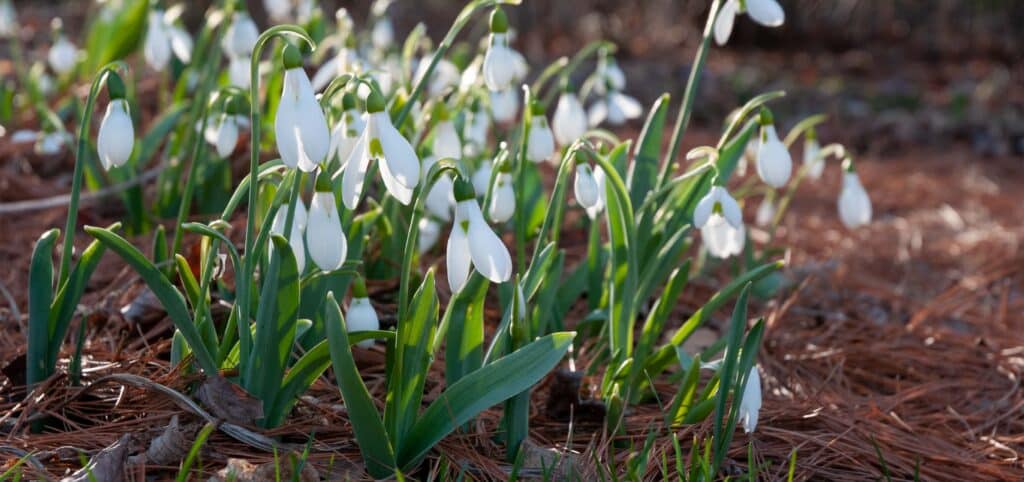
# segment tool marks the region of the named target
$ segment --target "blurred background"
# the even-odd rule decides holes
[[[844,142],[861,153],[879,155],[896,153],[917,146],[941,149],[960,142],[979,156],[1023,156],[1024,148],[1024,2],[1017,0],[779,0],[787,15],[783,28],[763,28],[740,15],[727,47],[713,49],[694,117],[695,126],[717,129],[728,111],[759,92],[784,88],[790,97],[774,106],[783,126],[812,113],[825,112],[833,119],[821,129],[828,139]],[[625,1],[611,0],[525,0],[523,5],[507,9],[513,28],[519,33],[515,43],[537,71],[558,56],[570,55],[591,40],[608,39],[619,45],[618,60],[630,79],[626,90],[648,104],[664,91],[680,97],[711,1],[657,0]],[[396,1],[388,11],[394,22],[397,38],[403,38],[419,22],[425,23],[429,36],[438,41],[465,2],[461,0]],[[59,14],[70,29],[83,28],[87,2],[15,1],[24,21],[45,33],[32,38],[44,42],[48,18]],[[371,1],[319,1],[328,22],[338,7],[347,8],[359,24],[367,17]],[[197,26],[210,0],[201,0],[187,12],[189,23]],[[268,25],[262,0],[246,0],[260,26]],[[468,30],[474,39],[485,33],[485,21]]]

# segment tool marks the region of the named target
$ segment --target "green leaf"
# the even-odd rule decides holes
[[[639,361],[633,364],[627,386],[630,403],[636,403],[641,395],[640,385],[647,380],[643,373],[646,366],[646,360],[663,332],[664,325],[676,304],[683,289],[688,283],[690,261],[688,260],[673,273],[668,283],[664,288],[661,295],[653,307],[644,323],[639,341],[635,351],[635,359]]]
[[[415,466],[429,450],[457,427],[463,424],[484,410],[528,389],[539,381],[560,361],[571,344],[575,332],[559,332],[540,338],[526,346],[468,375],[450,386],[438,396],[416,420],[415,424],[407,435],[398,457],[402,467],[407,469]]]
[[[152,246],[152,256],[154,264],[160,266],[166,261],[169,253],[165,229],[163,225],[158,225],[154,234]]]
[[[50,346],[48,350],[49,357],[47,362],[50,367],[55,366],[60,345],[64,339],[72,318],[89,279],[99,263],[105,251],[105,247],[98,241],[94,241],[87,246],[78,262],[72,269],[70,274],[58,291],[50,309],[49,332]],[[120,226],[118,222],[107,229],[115,229]]]
[[[418,417],[425,382],[431,355],[428,349],[432,344],[434,329],[438,315],[438,304],[435,288],[435,272],[431,268],[412,299],[405,319],[398,320],[394,361],[389,376],[387,404],[385,422],[388,426],[390,438],[400,445],[406,440],[405,435]]]
[[[283,378],[295,338],[299,299],[299,276],[295,257],[287,240],[283,237],[275,234],[271,236],[274,247],[268,269],[263,278],[263,287],[260,295],[255,324],[256,328],[253,349],[246,368],[243,387],[263,401],[265,413],[271,408]],[[264,419],[262,423],[269,427],[270,419]]]
[[[160,270],[143,255],[140,251],[118,235],[109,230],[92,226],[86,226],[84,230],[116,253],[135,270],[146,283],[160,301],[176,328],[180,331],[195,355],[200,367],[208,374],[217,374],[217,366],[213,357],[204,344],[200,335],[190,316],[183,296],[166,278]]]
[[[268,426],[277,426],[283,421],[294,405],[298,396],[307,390],[317,378],[321,376],[331,363],[328,341],[324,340],[305,353],[294,365],[285,377],[270,409],[266,416]]]
[[[483,365],[484,321],[484,303],[489,284],[486,278],[474,271],[463,290],[456,294],[450,301],[441,324],[445,329],[444,336],[440,330],[435,340],[435,346],[440,343],[442,336],[445,338],[445,380],[450,385]]]
[[[640,206],[647,195],[656,185],[659,168],[659,161],[663,135],[670,97],[668,94],[662,94],[652,107],[639,137],[636,151],[627,176],[630,188],[631,202],[634,206]]]
[[[28,337],[27,364],[27,384],[31,386],[44,380],[52,369],[52,365],[48,365],[50,341],[49,330],[49,322],[51,314],[51,303],[53,295],[53,267],[52,256],[54,245],[60,233],[60,229],[52,229],[43,233],[35,244],[30,264],[29,275]],[[64,255],[70,256],[70,252]]]
[[[353,358],[344,318],[332,292],[326,296],[326,328],[330,354],[337,382],[346,406],[351,424],[368,472],[374,478],[382,479],[390,477],[397,468],[393,449],[387,433],[371,397],[366,388]]]
[[[741,345],[747,322],[747,305],[750,289],[750,284],[746,283],[743,288],[737,300],[730,324],[727,347],[719,375],[722,388],[718,393],[713,428],[713,438],[715,447],[713,468],[716,470],[724,456],[724,452],[732,435],[730,431],[723,432],[723,425],[727,425],[729,416],[726,407],[730,393],[736,393],[729,390],[739,361]],[[738,397],[734,397],[734,405],[738,405]]]
[[[197,307],[200,302],[200,286],[193,273],[187,259],[183,256],[179,254],[175,254],[175,261],[177,265],[177,270],[188,300],[193,308]]]

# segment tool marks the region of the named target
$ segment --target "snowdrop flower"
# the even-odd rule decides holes
[[[486,193],[489,186],[493,163],[489,160],[483,160],[479,167],[471,176],[471,182],[475,192]]]
[[[598,192],[598,187],[591,169],[589,165],[585,163],[578,163],[576,166],[576,175],[574,183],[574,194],[577,201],[580,205],[586,209],[596,206],[600,200]]]
[[[588,119],[591,126],[596,126],[606,121],[613,126],[621,125],[628,120],[638,118],[642,113],[643,109],[640,103],[634,98],[615,90],[609,90],[605,95],[592,104],[588,113]]]
[[[446,173],[441,175],[431,187],[425,200],[425,207],[430,214],[446,222],[451,220],[451,212],[454,206],[454,199],[452,191],[453,186],[451,176]],[[427,182],[426,177],[433,166],[440,158],[435,155],[424,157],[421,169],[422,182]]]
[[[20,129],[12,133],[9,139],[12,144],[23,144],[36,142],[40,136],[39,132],[27,129]]]
[[[229,59],[228,74],[230,84],[247,91],[251,85],[251,59],[247,56],[231,56]]]
[[[589,218],[595,220],[602,212],[606,203],[606,175],[602,167],[598,165],[593,168],[593,179],[596,187],[597,197],[596,202],[591,206],[585,208]]]
[[[755,364],[751,369],[744,390],[739,410],[738,417],[743,425],[745,433],[751,433],[755,430],[758,420],[759,411],[762,404],[762,393],[761,382],[757,366]]]
[[[254,48],[259,35],[258,29],[256,25],[248,14],[244,12],[237,12],[233,14],[232,22],[228,27],[222,40],[222,47],[229,57],[242,57],[249,58]]]
[[[216,125],[208,127],[204,135],[207,141],[215,147],[217,153],[220,158],[229,158],[234,151],[239,137],[239,129],[237,120],[235,116],[224,113],[218,117]]]
[[[609,91],[620,91],[625,89],[626,82],[626,78],[624,73],[608,50],[602,47],[594,75],[596,78],[595,91],[599,94],[603,94]]]
[[[588,126],[588,120],[586,112],[576,93],[566,89],[559,98],[552,120],[552,126],[555,140],[562,146],[568,146],[585,134]]]
[[[298,271],[300,273],[304,272],[306,264],[305,253],[306,249],[305,247],[303,233],[306,227],[308,216],[305,206],[301,199],[298,199],[296,204],[290,233],[288,237],[290,246],[295,257]],[[289,203],[285,203],[280,205],[271,226],[271,233],[283,236],[285,226],[287,219],[287,214],[290,207]],[[269,245],[273,250],[273,242]]]
[[[39,137],[34,147],[35,153],[42,155],[51,155],[59,153],[72,139],[71,135],[65,131],[55,131],[46,133]]]
[[[356,109],[355,94],[347,93],[343,95],[343,111],[331,134],[331,141],[328,155],[328,159],[337,159],[340,167],[344,168],[345,164],[349,158],[365,126],[365,122]]]
[[[11,0],[0,0],[0,38],[12,37],[16,35],[18,30],[17,16]]]
[[[470,267],[474,268],[486,278],[495,283],[501,283],[511,279],[512,263],[508,249],[484,219],[475,197],[475,192],[469,182],[460,177],[456,179],[454,188],[457,204],[455,220],[447,245],[447,274],[451,291],[456,294],[464,287],[470,273]]]
[[[367,97],[366,125],[349,158],[343,174],[342,189],[342,198],[348,209],[355,209],[362,193],[365,175],[371,160],[379,160],[380,174],[388,192],[403,204],[408,205],[420,176],[420,163],[415,151],[410,144],[393,125],[385,107],[384,97],[378,92],[374,91]]]
[[[482,69],[485,82],[490,91],[500,91],[510,88],[511,84],[517,73],[517,63],[515,55],[509,46],[507,37],[508,25],[507,17],[501,8],[496,8],[491,12],[489,45],[485,56]]]
[[[51,68],[59,75],[64,75],[74,68],[78,60],[79,53],[76,47],[67,38],[62,31],[60,19],[58,18],[53,21],[56,38],[48,53],[47,59]]]
[[[264,0],[264,6],[269,17],[274,21],[278,23],[283,23],[289,20],[292,6],[290,0]]]
[[[843,185],[838,200],[838,209],[841,221],[850,230],[866,224],[870,222],[872,217],[872,203],[855,170],[851,159],[847,158],[844,163]]]
[[[321,172],[316,179],[316,190],[311,201],[305,233],[307,246],[311,257],[316,265],[323,271],[332,271],[341,267],[347,257],[347,242],[341,223],[328,173]]]
[[[460,84],[461,74],[456,66],[451,61],[442,58],[436,65],[427,84],[427,93],[431,96],[435,97],[441,95],[446,91],[456,87]],[[419,83],[425,76],[430,63],[430,58],[424,57],[419,60],[414,77],[416,83]]]
[[[555,151],[554,137],[548,123],[543,106],[538,103],[534,103],[532,109],[532,118],[529,124],[529,132],[527,142],[527,157],[531,162],[538,163],[550,158]]]
[[[164,20],[164,11],[157,9],[152,9],[148,15],[148,19],[147,30],[143,48],[145,61],[155,71],[162,71],[167,67],[171,54],[170,35],[166,27]]]
[[[774,127],[771,113],[766,109],[762,109],[760,119],[761,129],[756,164],[758,176],[768,185],[775,188],[781,188],[787,183],[791,175],[792,167],[792,160],[787,148],[780,140]]]
[[[490,126],[489,118],[481,109],[478,101],[474,101],[473,105],[466,117],[463,134],[465,141],[463,148],[466,155],[471,157],[481,154],[486,147]]]
[[[765,196],[762,200],[756,212],[755,218],[755,222],[757,225],[762,227],[770,225],[776,213],[776,208],[771,196]]]
[[[504,124],[513,121],[518,113],[519,99],[517,90],[513,88],[509,88],[501,91],[491,91],[490,95],[491,113],[495,122]]]
[[[724,188],[716,185],[711,188],[706,196],[698,202],[693,215],[694,226],[700,229],[704,244],[712,256],[723,259],[741,253],[745,242],[745,229],[742,218],[742,213],[738,204]]]
[[[813,179],[819,179],[823,173],[825,165],[825,160],[821,153],[821,148],[817,138],[815,130],[812,127],[807,133],[805,137],[803,156],[803,162],[807,170],[807,175]]]
[[[513,215],[515,211],[515,193],[513,187],[513,178],[511,172],[511,164],[507,162],[502,165],[495,179],[495,185],[492,191],[490,202],[488,208],[488,214],[492,222],[499,223],[507,222]]]
[[[125,88],[120,76],[112,72],[107,77],[107,87],[111,99],[98,131],[97,144],[98,155],[104,168],[108,170],[115,167],[124,165],[130,157],[134,146],[134,129],[127,102],[125,98]]]
[[[275,119],[275,130],[277,145],[282,161],[287,166],[293,168],[297,167],[305,172],[311,172],[318,164],[326,159],[330,146],[330,133],[322,109],[316,99],[308,77],[302,67],[301,55],[296,47],[289,45],[284,48],[283,55],[285,70],[282,93]]]
[[[450,119],[442,104],[437,104],[442,107],[439,110],[439,121],[433,129],[433,152],[439,158],[449,158],[460,159],[463,151],[462,143],[453,122]]]
[[[312,82],[314,91],[319,91],[326,87],[329,83],[337,77],[344,74],[361,72],[363,70],[355,50],[347,46],[338,49],[334,57],[323,64],[313,77]]]
[[[382,51],[387,50],[394,43],[394,30],[391,20],[385,16],[381,16],[374,24],[371,33],[371,43],[375,50]]]
[[[422,217],[418,224],[419,233],[418,242],[418,250],[421,255],[430,250],[439,240],[441,232],[441,225],[436,221],[428,217]]]
[[[745,12],[749,14],[752,20],[766,27],[779,27],[785,22],[785,14],[782,8],[776,0],[728,0],[720,9],[714,24],[714,37],[717,45],[724,45],[728,40],[731,34],[736,16]]]
[[[353,286],[353,293],[346,317],[346,324],[349,333],[364,331],[380,330],[380,325],[379,318],[368,297],[363,279],[357,279]],[[356,343],[360,348],[367,349],[373,347],[374,339],[368,339]]]

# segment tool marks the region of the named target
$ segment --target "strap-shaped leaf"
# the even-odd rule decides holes
[[[389,374],[389,378],[386,416],[385,420],[392,440],[399,444],[406,440],[404,436],[418,416],[431,354],[428,349],[431,345],[438,315],[438,303],[435,288],[435,279],[434,270],[430,269],[410,303],[405,319],[399,319],[396,338],[394,363]]]
[[[213,374],[217,372],[217,366],[213,357],[204,344],[196,327],[191,318],[183,296],[164,276],[162,272],[152,263],[136,248],[123,238],[110,230],[86,225],[85,231],[116,253],[138,273],[161,303],[175,326],[181,333],[195,355],[200,366],[206,373]]]
[[[31,386],[49,376],[48,361],[50,357],[48,352],[50,344],[49,326],[51,302],[53,295],[53,268],[52,255],[55,242],[60,233],[60,229],[52,229],[43,233],[36,242],[30,263],[29,276],[29,324],[27,361],[27,383]],[[64,255],[70,256],[70,252]]]
[[[414,467],[430,449],[457,427],[463,424],[484,410],[528,389],[540,380],[561,360],[575,336],[575,332],[558,332],[538,339],[526,346],[470,374],[448,387],[418,418],[404,441],[398,457],[402,468]]]
[[[386,478],[394,474],[396,467],[394,452],[383,423],[361,377],[353,358],[344,318],[332,292],[327,294],[325,306],[326,329],[330,355],[336,378],[348,412],[349,418],[368,472],[373,478]]]
[[[453,296],[450,301],[441,324],[444,329],[439,329],[434,345],[438,347],[443,336],[445,343],[445,380],[450,385],[483,365],[484,321],[483,311],[485,298],[489,284],[486,278],[474,271],[463,289]]]
[[[48,354],[48,363],[50,367],[55,365],[60,346],[64,339],[72,318],[89,279],[99,263],[105,251],[105,246],[98,241],[92,241],[83,252],[78,262],[72,269],[70,274],[58,291],[50,308],[49,331],[50,344]],[[121,224],[115,223],[107,229],[117,229]]]
[[[274,245],[273,254],[264,278],[256,316],[256,329],[253,348],[244,377],[244,387],[263,401],[265,414],[273,402],[281,383],[295,337],[299,299],[299,276],[295,257],[287,240],[283,237],[275,234],[271,237]],[[263,424],[268,427],[269,420],[264,419]]]
[[[670,98],[669,94],[662,94],[651,108],[643,128],[639,136],[636,151],[628,172],[627,178],[630,189],[631,203],[635,206],[640,206],[647,195],[656,185],[658,176],[660,152],[662,147],[662,140]]]

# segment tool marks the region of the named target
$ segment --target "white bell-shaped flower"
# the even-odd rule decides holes
[[[779,27],[785,22],[785,14],[782,8],[776,0],[727,0],[720,9],[713,28],[714,37],[717,45],[724,45],[728,40],[732,32],[736,15],[746,12],[755,22],[768,27]]]
[[[247,13],[243,12],[235,12],[232,18],[232,22],[228,27],[222,39],[222,48],[229,57],[241,57],[250,58],[259,36],[259,32],[255,23]]]
[[[511,256],[506,246],[485,221],[471,185],[462,178],[455,180],[455,193],[457,201],[455,220],[448,242],[446,258],[449,283],[452,293],[457,293],[464,287],[469,275],[471,266],[492,282],[501,283],[510,279],[512,272]]]
[[[213,142],[219,157],[224,158],[228,158],[234,152],[239,136],[239,127],[235,116],[224,114],[220,118],[216,127],[216,133]]]
[[[698,203],[693,214],[694,226],[700,229],[704,244],[711,255],[720,258],[724,258],[741,253],[745,242],[745,229],[742,218],[742,212],[738,204],[722,186],[713,186],[705,196]]]
[[[248,90],[251,85],[251,59],[247,56],[229,56],[228,77],[230,84],[244,90]]]
[[[715,215],[722,217],[731,225],[736,228],[742,228],[743,224],[741,209],[736,201],[723,186],[713,186],[709,191],[698,203],[694,210],[693,221],[694,226],[698,228],[702,227]]]
[[[285,49],[283,56],[286,70],[284,76],[281,99],[278,105],[275,121],[275,130],[277,146],[282,162],[287,166],[293,168],[297,167],[305,172],[310,172],[326,159],[329,151],[331,137],[326,120],[320,105],[317,101],[308,77],[301,65],[301,57],[297,48],[289,45]]]
[[[418,224],[419,233],[418,242],[418,252],[421,254],[427,252],[434,247],[440,238],[441,232],[441,225],[436,221],[428,217],[422,217]]]
[[[755,217],[755,223],[759,226],[765,227],[770,225],[776,213],[776,208],[771,196],[765,196],[759,205]]]
[[[462,144],[454,124],[451,120],[445,119],[438,122],[433,131],[433,153],[440,159],[447,158],[460,159],[463,151]]]
[[[803,154],[803,164],[805,165],[807,176],[813,179],[820,179],[824,171],[825,165],[825,160],[821,153],[821,148],[817,139],[811,130],[805,138]]]
[[[169,24],[167,27],[167,32],[170,38],[170,42],[171,50],[180,61],[187,64],[191,61],[191,57],[194,46],[193,40],[190,34],[183,28],[177,25]]]
[[[562,146],[567,146],[584,135],[588,127],[588,121],[586,112],[575,92],[563,92],[558,101],[552,120],[552,127],[555,140]]]
[[[493,223],[504,223],[511,219],[515,211],[515,193],[513,187],[513,179],[510,172],[499,172],[496,177],[494,186],[488,208],[488,214]]]
[[[597,205],[600,200],[597,183],[589,165],[585,163],[580,163],[576,165],[576,175],[574,183],[574,194],[577,201],[581,207],[588,209]]]
[[[456,66],[449,60],[442,58],[437,64],[432,72],[427,84],[426,93],[433,97],[440,96],[450,89],[457,87],[461,79],[461,74]],[[422,57],[418,63],[414,78],[417,84],[425,76],[431,60],[429,57]],[[382,85],[382,90],[386,90]]]
[[[521,68],[515,54],[508,45],[508,20],[506,15],[499,7],[492,11],[490,19],[490,35],[482,69],[485,82],[490,91],[499,91],[509,89]]]
[[[762,390],[760,376],[756,365],[751,368],[743,393],[738,414],[738,417],[744,428],[745,433],[751,433],[755,430],[758,420],[759,412],[762,405]]]
[[[18,25],[17,15],[11,0],[0,0],[0,38],[7,38],[17,35]]]
[[[170,35],[164,21],[164,12],[158,9],[154,9],[149,12],[148,17],[147,30],[143,48],[144,58],[147,64],[154,70],[159,72],[165,70],[169,62],[172,53],[171,48],[171,40]]]
[[[350,303],[346,318],[346,323],[349,334],[362,331],[374,331],[380,329],[380,324],[378,316],[368,297],[354,295]],[[374,339],[361,340],[356,345],[361,348],[366,349],[373,347]]]
[[[328,159],[337,159],[339,163],[339,167],[344,168],[354,149],[362,132],[365,128],[365,123],[363,117],[353,108],[344,111],[331,133],[331,142],[328,155]]]
[[[607,186],[606,174],[601,166],[598,165],[593,168],[593,179],[595,184],[597,195],[596,202],[591,206],[585,208],[589,218],[593,220],[599,216],[603,210],[606,204],[606,198],[607,194],[606,190]]]
[[[451,213],[454,206],[454,199],[452,191],[453,186],[451,176],[447,173],[441,175],[431,187],[425,200],[425,206],[428,212],[437,218],[446,222],[451,220]],[[439,159],[435,154],[424,158],[421,170],[422,181],[427,182],[426,178],[430,170]]]
[[[518,113],[519,103],[518,89],[510,88],[499,91],[491,91],[490,94],[491,113],[495,122],[504,124],[513,121]]]
[[[464,154],[471,157],[476,156],[482,153],[487,145],[490,126],[490,119],[484,112],[478,109],[473,109],[467,115],[463,133],[465,141],[463,146]]]
[[[527,141],[527,159],[534,163],[538,163],[549,159],[555,152],[555,143],[553,135],[543,110],[539,110],[534,112],[532,120],[529,126],[529,133]]]
[[[615,90],[611,90],[604,96],[598,99],[595,103],[591,105],[588,115],[588,120],[591,126],[596,126],[606,121],[613,126],[621,125],[628,120],[639,118],[643,111],[641,104],[634,98]]]
[[[57,39],[51,47],[47,57],[50,67],[59,75],[63,75],[69,72],[74,68],[78,61],[79,53],[74,44],[69,41],[65,35],[59,34]]]
[[[388,192],[403,204],[409,204],[414,190],[420,178],[420,162],[414,149],[410,144],[393,125],[389,116],[384,107],[384,98],[377,92],[372,92],[367,99],[366,127],[352,151],[343,174],[342,191],[343,202],[350,209],[355,209],[362,194],[365,175],[368,169],[370,161],[377,159],[382,179]]]
[[[391,20],[387,17],[380,17],[374,24],[371,33],[371,41],[374,48],[379,51],[387,50],[394,43],[394,29]]]
[[[291,14],[292,6],[290,0],[264,0],[264,6],[268,15],[274,22],[281,23],[287,22]]]
[[[838,209],[841,221],[850,230],[866,224],[870,222],[872,217],[872,203],[857,174],[852,168],[848,168],[843,175],[843,183],[838,200]]]
[[[300,198],[296,204],[290,233],[288,237],[290,246],[296,261],[297,269],[299,273],[304,272],[306,264],[306,250],[303,233],[306,227],[308,215],[304,204]],[[271,233],[283,236],[284,230],[286,223],[289,204],[285,203],[279,207],[271,226]],[[273,250],[273,243],[270,243],[270,249]]]
[[[777,189],[785,186],[791,176],[792,168],[792,161],[789,151],[779,138],[773,124],[762,124],[756,164],[758,176],[768,185]]]
[[[97,150],[103,167],[108,170],[125,164],[131,156],[135,138],[133,125],[127,101],[123,98],[115,98],[108,104],[107,109],[99,128],[97,140]]]
[[[483,160],[478,169],[472,174],[471,179],[472,185],[475,191],[481,193],[485,193],[489,186],[492,173],[493,165],[490,160]]]
[[[306,242],[310,256],[316,265],[323,271],[332,271],[341,267],[347,257],[347,242],[341,223],[334,196],[330,189],[330,184],[326,174],[321,174],[317,180],[317,189],[312,198],[308,215],[308,223],[305,230]],[[321,177],[326,182],[320,182]]]

